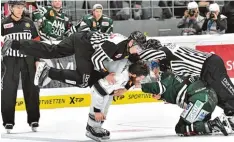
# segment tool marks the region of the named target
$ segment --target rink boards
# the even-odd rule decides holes
[[[46,89],[41,89],[40,96],[41,94],[40,101],[40,108],[43,109],[63,108],[70,107],[85,107],[90,105],[91,99],[89,91],[90,90],[86,88],[84,89],[78,89],[74,87],[70,87],[72,88],[66,88]],[[127,92],[122,96],[115,96],[113,100],[112,104],[130,104],[146,102],[158,102],[157,100],[153,99],[151,94],[144,93],[139,90],[132,90]],[[18,98],[17,101],[16,106],[16,110],[25,110],[25,103],[23,98]],[[18,94],[22,94],[22,93],[21,89],[20,91],[19,89]]]
[[[210,35],[194,36],[190,36],[156,37],[149,37],[151,38],[155,38],[159,40],[163,43],[173,42],[180,45],[207,52],[213,52],[221,56],[225,63],[228,73],[234,83],[234,34],[226,34],[224,35]],[[63,108],[70,107],[85,107],[90,105],[90,95],[88,87],[82,89],[74,87],[67,87],[65,88],[53,88],[41,89],[40,94],[40,108],[43,109]],[[158,102],[149,94],[144,93],[139,90],[131,90],[127,92],[122,96],[114,97],[112,104],[128,104],[148,102]],[[18,90],[18,96],[16,106],[16,110],[25,110],[25,103],[22,96],[22,90]]]

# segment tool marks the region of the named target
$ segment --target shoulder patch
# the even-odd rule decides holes
[[[102,22],[101,25],[104,26],[109,26],[109,22]]]
[[[55,16],[54,11],[52,10],[50,10],[50,16],[53,16],[51,17]]]
[[[6,29],[14,27],[14,25],[11,21],[11,23],[5,24],[3,25],[4,29]]]
[[[25,23],[25,27],[27,28],[30,28],[30,23]]]

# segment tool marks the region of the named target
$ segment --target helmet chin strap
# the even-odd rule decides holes
[[[17,18],[18,18],[18,19],[22,17],[22,14],[21,17],[16,16],[14,13],[12,7],[11,9],[11,15],[12,15]]]

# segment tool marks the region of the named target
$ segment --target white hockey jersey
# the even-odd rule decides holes
[[[127,59],[117,60],[119,61],[108,62],[104,63],[106,68],[107,68],[109,72],[114,72],[115,74],[115,84],[109,84],[107,80],[105,78],[101,79],[91,87],[92,88],[90,89],[95,91],[102,96],[109,95],[115,90],[123,88],[125,88],[125,86],[129,80],[129,73],[128,69],[130,64],[132,64],[127,60],[129,59]]]

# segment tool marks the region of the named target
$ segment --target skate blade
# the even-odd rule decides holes
[[[107,137],[103,137],[102,140],[106,140],[110,139],[110,136],[105,136]]]
[[[12,129],[6,129],[7,134],[10,134]]]
[[[106,141],[101,138],[96,137],[91,134],[92,133],[86,132],[86,136],[93,140],[97,142],[103,142]]]
[[[37,127],[31,127],[31,128],[33,132],[37,132]]]

